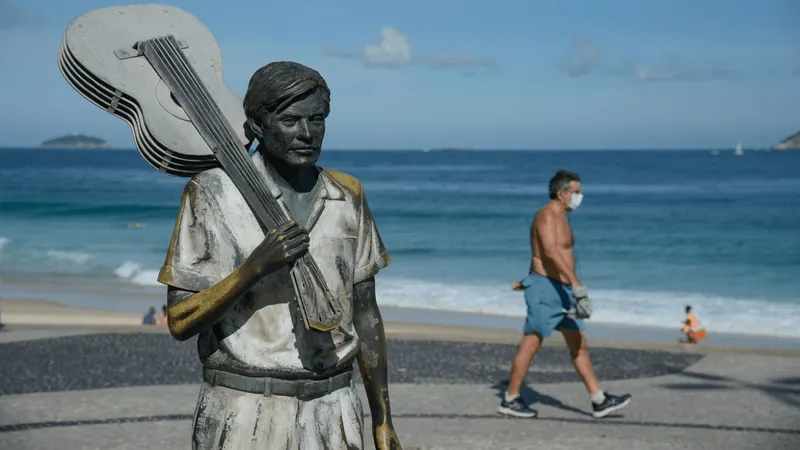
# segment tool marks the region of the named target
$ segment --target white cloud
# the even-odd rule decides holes
[[[371,63],[381,65],[389,65],[398,66],[407,65],[412,62],[412,53],[408,37],[404,35],[396,29],[392,27],[383,27],[380,33],[380,41],[376,44],[368,44],[364,46],[363,53],[366,60]]]
[[[434,69],[455,69],[476,68],[497,69],[497,63],[491,59],[477,57],[467,53],[450,53],[419,55],[413,53],[409,37],[393,27],[383,27],[380,31],[380,38],[378,42],[364,45],[360,51],[345,50],[335,46],[329,46],[324,49],[324,54],[328,56],[361,60],[368,66],[375,67],[400,68],[416,65]]]

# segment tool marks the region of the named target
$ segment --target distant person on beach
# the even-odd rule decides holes
[[[686,343],[691,344],[696,344],[701,340],[707,338],[707,332],[704,327],[700,326],[700,324],[690,305],[687,305],[685,309],[686,314],[686,318],[684,322],[684,325],[681,331],[686,337]]]
[[[148,308],[147,312],[143,317],[142,321],[142,325],[155,325],[155,317],[156,311],[154,307],[149,307],[151,308]]]
[[[168,324],[167,317],[167,305],[162,305],[162,307],[161,312],[156,320],[156,324],[160,326],[165,326]]]
[[[576,273],[573,249],[574,237],[566,214],[578,208],[582,200],[580,175],[561,169],[549,182],[549,202],[534,216],[530,236],[532,258],[528,277],[511,285],[514,290],[523,291],[527,307],[527,315],[523,329],[524,334],[512,364],[512,372],[508,387],[498,409],[500,413],[517,417],[536,417],[539,413],[526,404],[520,395],[522,384],[533,358],[540,348],[543,340],[551,335],[554,330],[559,330],[563,335],[570,352],[576,370],[582,379],[589,394],[594,418],[603,417],[628,405],[632,395],[626,394],[615,396],[601,390],[594,372],[583,333],[585,326],[584,320],[592,313],[587,288],[580,281]]]

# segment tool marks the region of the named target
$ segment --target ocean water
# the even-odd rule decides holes
[[[384,305],[522,316],[525,310],[522,295],[509,289],[509,284],[527,274],[530,255],[528,236],[531,217],[547,201],[546,184],[554,172],[563,167],[581,173],[585,202],[572,216],[579,273],[594,301],[596,322],[679,328],[684,304],[692,304],[710,330],[800,337],[800,152],[748,151],[741,157],[726,151],[716,156],[706,151],[490,151],[470,152],[324,151],[321,164],[353,174],[361,180],[393,264],[378,276],[379,302]],[[165,289],[154,281],[164,258],[185,179],[164,176],[148,166],[136,151],[0,149],[0,297],[47,298],[88,306],[144,310],[139,298],[160,298]]]

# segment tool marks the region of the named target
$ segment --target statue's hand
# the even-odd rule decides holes
[[[402,450],[402,447],[392,425],[388,424],[384,424],[375,428],[373,432],[376,450]]]
[[[245,262],[248,267],[248,272],[257,277],[262,277],[271,273],[283,266],[296,260],[309,249],[309,236],[307,231],[301,227],[294,221],[290,221],[269,230],[262,242],[252,252]]]

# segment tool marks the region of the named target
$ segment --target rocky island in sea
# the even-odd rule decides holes
[[[773,146],[773,150],[800,150],[800,131],[783,140],[779,143]]]
[[[70,135],[59,137],[42,142],[40,147],[45,148],[67,148],[71,149],[90,148],[110,148],[110,145],[105,141],[99,138],[76,133]]]

